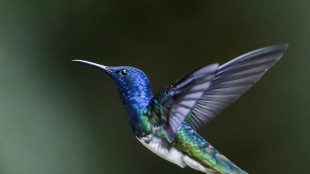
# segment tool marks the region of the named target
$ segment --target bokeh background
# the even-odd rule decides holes
[[[309,69],[310,21],[310,1],[268,0],[253,1],[165,0],[148,1],[140,0],[41,0],[1,0],[0,5],[0,174],[155,174],[161,173],[196,174],[200,173],[189,168],[183,169],[159,158],[145,148],[135,139],[127,121],[126,114],[112,81],[106,74],[99,70],[70,61],[81,58],[107,65],[128,65],[137,67],[145,71],[151,81],[154,94],[181,76],[200,66],[216,62],[223,63],[246,52],[265,46],[282,43],[290,43],[289,48],[281,61],[273,68],[255,85],[235,103],[207,125],[199,132],[214,146],[239,166],[250,173],[278,174],[309,173],[310,149],[310,91]]]

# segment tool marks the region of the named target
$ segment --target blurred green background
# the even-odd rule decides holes
[[[138,0],[70,0],[49,0],[34,1],[1,0],[0,5],[0,174],[146,174],[172,174],[200,174],[190,168],[182,169],[158,157],[146,149],[135,139],[127,121],[126,114],[111,79],[104,72],[70,61],[80,58],[108,65],[128,65],[137,67],[145,71],[151,81],[154,94],[181,76],[200,66],[216,62],[223,63],[246,52],[262,47],[282,43],[290,43],[289,48],[281,61],[242,97],[218,117],[204,127],[199,133],[221,152],[243,169],[251,173],[278,174],[309,173],[310,149],[310,114],[309,48],[310,42],[310,1],[269,0],[249,1],[167,0],[148,1]]]

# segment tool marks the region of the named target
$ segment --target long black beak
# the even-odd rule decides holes
[[[113,72],[108,68],[110,67],[106,66],[95,63],[89,61],[81,60],[75,59],[77,60],[73,60],[71,61],[78,62],[90,65],[96,67],[100,69],[102,69],[106,72],[108,73]]]

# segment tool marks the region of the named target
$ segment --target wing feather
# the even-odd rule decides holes
[[[259,49],[243,55],[224,64],[219,67],[217,72],[209,87],[195,105],[187,122],[196,130],[200,128],[207,122],[216,116],[220,112],[227,107],[236,100],[255,83],[263,76],[265,72],[271,68],[282,56],[284,52],[287,48],[287,45],[278,45]],[[196,117],[203,118],[202,123],[198,124],[193,122],[197,122],[192,118]]]
[[[168,89],[170,91],[170,95],[164,104],[164,108],[162,117],[162,120],[165,120],[163,127],[166,134],[167,139],[171,142],[174,138],[176,130],[177,130],[197,101],[209,87],[218,67],[218,64],[211,64],[213,65],[206,66],[199,69],[178,81]],[[192,118],[198,121],[200,121],[196,118]]]
[[[214,64],[200,68],[177,82],[165,91],[167,95],[167,99],[163,102],[164,106],[163,112],[161,118],[163,127],[169,142],[171,142],[174,138],[176,130],[179,128],[183,121],[186,121],[193,129],[197,130],[203,126],[207,122],[216,116],[221,111],[227,107],[236,100],[256,82],[262,77],[264,73],[268,70],[281,58],[288,46],[286,45],[277,45],[258,49],[238,57],[220,66],[218,64]]]

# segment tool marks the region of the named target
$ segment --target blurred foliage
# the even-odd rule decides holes
[[[111,79],[99,70],[71,62],[72,59],[80,58],[108,65],[130,65],[144,70],[151,80],[154,93],[161,90],[181,76],[200,66],[216,62],[223,63],[237,56],[260,47],[282,43],[289,43],[290,47],[280,62],[258,83],[234,104],[202,129],[200,133],[214,146],[243,169],[251,173],[275,174],[308,173],[310,157],[309,112],[310,87],[309,74],[310,2],[282,0],[240,1],[176,0],[172,1],[114,0],[61,0],[2,0],[0,6],[0,174],[34,174],[38,173],[51,174],[117,174],[122,173],[131,174],[180,173],[178,174],[201,173],[188,168],[183,169],[161,159],[140,145],[131,132],[125,113]]]

